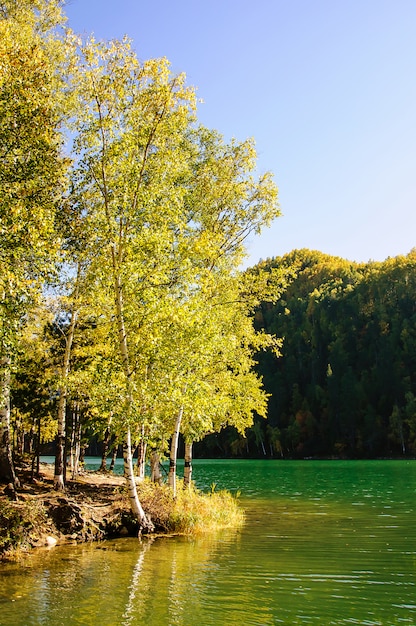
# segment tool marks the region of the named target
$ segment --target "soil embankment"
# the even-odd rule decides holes
[[[22,470],[19,474],[22,487],[16,491],[16,499],[10,499],[10,494],[7,488],[0,488],[0,554],[11,554],[34,547],[71,542],[85,542],[126,535],[138,535],[138,526],[131,514],[124,486],[124,477],[96,472],[84,472],[75,480],[68,480],[64,492],[56,491],[53,486],[53,467],[42,463],[40,474],[36,479],[30,481],[30,474]]]
[[[86,471],[73,480],[67,480],[65,491],[56,491],[53,486],[53,466],[43,465],[38,477],[33,481],[29,472],[23,468],[17,470],[22,487],[17,490],[14,500],[12,490],[0,487],[0,558],[14,556],[33,547],[63,543],[92,541],[123,536],[139,536],[139,525],[136,518],[132,515],[124,478],[114,474]],[[138,495],[147,517],[152,523],[152,534],[191,535],[239,528],[244,522],[244,513],[240,507],[236,497],[226,490],[214,491],[207,493],[200,492],[193,484],[185,488],[179,479],[175,496],[168,485],[155,483],[146,479],[137,482]]]

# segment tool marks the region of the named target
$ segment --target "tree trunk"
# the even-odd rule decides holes
[[[55,466],[54,479],[54,488],[57,490],[64,490],[64,479],[65,445],[65,440],[66,426],[65,422],[66,408],[66,393],[61,387],[58,405],[58,430],[56,444]]]
[[[146,452],[147,444],[144,438],[144,427],[142,427],[141,438],[139,442],[138,449],[138,459],[137,463],[138,471],[138,476],[140,480],[144,480],[145,476],[145,470]]]
[[[115,464],[117,458],[119,445],[117,441],[115,441],[113,446],[112,455],[111,461],[109,469],[109,472],[113,472]]]
[[[63,490],[65,485],[65,461],[66,419],[67,389],[67,380],[70,368],[70,361],[71,351],[77,319],[78,312],[73,308],[71,311],[71,317],[67,335],[65,338],[65,347],[64,358],[61,371],[61,382],[59,390],[58,415],[58,424],[57,441],[55,461],[54,486],[55,490]],[[78,292],[77,286],[75,298],[77,298]]]
[[[178,412],[175,425],[175,429],[171,439],[170,454],[170,459],[168,480],[168,484],[172,490],[174,498],[176,495],[176,476],[177,454],[178,445],[180,429],[183,413],[183,404]]]
[[[133,514],[137,517],[140,525],[140,529],[149,531],[153,530],[153,525],[150,519],[148,519],[142,507],[138,497],[135,478],[133,468],[133,463],[131,449],[131,436],[130,429],[128,429],[123,446],[124,474],[127,484],[130,503]]]
[[[33,482],[34,476],[39,477],[40,473],[40,453],[41,431],[41,419],[39,415],[37,418],[37,430],[35,435],[34,432],[34,424],[32,424],[30,441],[31,445],[30,454],[32,454],[32,458],[31,479]]]
[[[17,417],[14,422],[14,428],[16,439],[16,448],[14,453],[16,458],[23,458],[24,452],[24,438],[25,436],[24,429],[21,418]]]
[[[85,467],[85,457],[86,451],[88,447],[88,444],[81,445],[81,442],[80,444],[79,463],[80,467]],[[80,443],[81,441],[81,429],[80,431]]]
[[[26,448],[26,452],[30,455],[35,452],[36,438],[36,433],[39,429],[38,421],[39,423],[41,419],[37,417],[33,417],[32,420],[31,426],[28,437]]]
[[[150,455],[151,480],[152,482],[156,483],[161,484],[162,480],[162,475],[160,471],[160,457],[159,453],[155,450],[153,450]]]
[[[79,407],[79,403],[74,403],[72,415],[71,449],[70,456],[71,462],[71,466],[72,478],[73,480],[78,476],[79,472],[81,452],[81,419]]]
[[[10,442],[10,361],[7,357],[0,360],[0,482],[13,484],[13,489],[20,487],[20,483],[16,475],[12,456],[12,452]]]
[[[118,272],[118,267],[115,246],[111,246],[115,295],[115,306],[116,306],[119,346],[126,383],[127,401],[127,420],[129,420],[133,403],[133,396],[131,388],[131,377],[132,373],[130,369],[126,330],[124,321],[122,289],[120,276]],[[128,425],[123,447],[124,473],[127,483],[129,496],[132,512],[138,519],[141,530],[150,531],[154,529],[152,522],[146,516],[140,502],[138,497],[136,483],[133,471],[131,444],[131,436],[130,425]]]
[[[106,472],[107,468],[107,457],[109,452],[110,444],[110,420],[109,423],[105,431],[103,440],[102,453],[101,463],[100,466],[99,471],[104,472]]]
[[[193,442],[185,442],[184,466],[184,488],[191,488],[192,472],[192,450]]]
[[[70,433],[70,439],[69,436],[69,428],[67,428],[67,436],[70,442],[69,459],[69,465],[71,472],[72,478],[74,478],[75,465],[76,461],[75,457],[76,457],[75,445],[76,433],[76,409],[74,403],[72,406],[72,411],[70,411],[71,422]]]

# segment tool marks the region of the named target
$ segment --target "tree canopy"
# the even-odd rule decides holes
[[[10,376],[16,357],[21,329],[25,322],[28,311],[39,295],[46,277],[53,272],[58,243],[54,227],[56,214],[66,186],[65,174],[67,163],[62,151],[62,83],[59,71],[64,65],[62,42],[53,31],[61,22],[62,18],[57,2],[29,2],[23,0],[16,2],[0,2],[0,266],[0,382],[1,390],[0,413],[0,475],[16,482],[8,451],[10,408]]]
[[[253,140],[225,142],[220,134],[198,124],[196,91],[187,85],[185,75],[174,75],[166,58],[140,62],[129,40],[102,42],[91,37],[85,40],[62,28],[63,18],[57,1],[29,2],[1,4],[1,132],[4,168],[0,179],[1,255],[6,270],[2,276],[2,320],[3,405],[9,407],[9,389],[14,387],[13,367],[20,342],[16,328],[25,328],[31,315],[44,307],[42,341],[49,341],[51,395],[57,402],[58,451],[55,472],[55,488],[63,488],[65,443],[69,426],[65,421],[72,406],[96,432],[111,430],[118,441],[124,441],[125,468],[134,509],[141,521],[146,521],[135,491],[131,453],[139,441],[162,447],[179,427],[189,441],[232,422],[242,432],[251,422],[254,413],[265,415],[266,397],[260,378],[254,371],[253,351],[277,347],[273,336],[255,330],[250,315],[262,292],[262,277],[248,281],[239,269],[249,234],[257,233],[279,215],[276,187],[270,174],[256,174],[256,154]]]

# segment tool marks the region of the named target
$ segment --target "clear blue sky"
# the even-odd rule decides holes
[[[416,244],[416,0],[70,0],[66,8],[70,26],[78,33],[94,33],[97,38],[119,38],[125,34],[130,36],[140,59],[165,56],[171,61],[173,72],[186,72],[189,84],[196,86],[204,104],[200,105],[198,116],[202,123],[219,131],[228,139],[254,137],[259,155],[259,171],[272,170],[278,185],[282,217],[250,243],[248,265],[304,247],[362,262],[408,253]]]

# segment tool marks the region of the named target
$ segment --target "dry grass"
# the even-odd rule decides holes
[[[210,532],[223,529],[240,527],[244,520],[244,513],[238,503],[237,498],[227,491],[213,491],[207,494],[201,492],[194,487],[184,489],[182,480],[178,480],[176,498],[174,498],[170,489],[165,485],[156,485],[146,480],[139,487],[139,494],[143,507],[150,515],[154,524],[160,531],[186,535]]]

